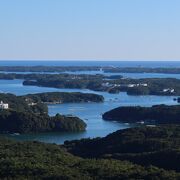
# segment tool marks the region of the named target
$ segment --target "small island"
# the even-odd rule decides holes
[[[151,107],[148,107],[132,106],[126,107],[119,107],[111,110],[103,114],[102,116],[104,120],[112,121],[116,121],[128,123],[137,123],[164,124],[180,124],[180,106],[178,105],[174,105],[170,106],[166,105],[155,105]]]

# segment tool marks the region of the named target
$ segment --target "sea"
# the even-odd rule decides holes
[[[65,60],[61,60],[57,61],[49,60],[43,61],[36,60],[30,61],[26,60],[26,61],[21,60],[21,61],[16,60],[10,61],[1,60],[0,62],[0,66],[105,66],[124,67],[153,67],[151,68],[160,67],[180,67],[180,61],[122,61],[115,61],[111,60],[107,61],[101,61],[91,60],[93,61],[81,60],[82,61],[76,60],[71,61]]]
[[[66,115],[67,114],[71,114],[79,117],[85,121],[87,125],[87,130],[83,132],[76,132],[68,133],[70,132],[52,133],[12,134],[2,135],[4,136],[21,141],[39,141],[49,143],[63,144],[65,140],[66,141],[85,138],[105,137],[107,135],[118,130],[129,128],[135,125],[125,123],[121,123],[114,121],[109,122],[102,119],[102,114],[107,111],[120,106],[150,106],[160,104],[174,105],[178,103],[174,100],[175,96],[152,96],[148,95],[144,96],[130,96],[123,92],[116,94],[110,94],[106,92],[98,92],[85,89],[62,89],[42,87],[32,86],[23,86],[23,80],[0,80],[0,92],[5,93],[12,93],[16,95],[21,95],[37,93],[46,92],[72,92],[93,93],[103,95],[106,100],[102,103],[68,103],[52,105],[48,105],[49,115],[52,116],[58,113]],[[0,66],[66,66],[107,66],[130,67],[180,67],[180,62],[174,61],[0,61]],[[124,76],[133,78],[148,77],[157,77],[164,78],[169,77],[180,78],[180,74],[166,74],[144,73],[125,73]],[[84,73],[92,73],[96,74],[98,72],[88,72],[88,71]],[[83,72],[75,72],[80,74]]]

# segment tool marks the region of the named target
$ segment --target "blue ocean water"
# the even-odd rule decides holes
[[[14,138],[18,140],[32,140],[61,144],[66,140],[70,140],[93,137],[103,137],[110,133],[111,133],[120,129],[123,129],[131,127],[131,125],[122,123],[114,122],[110,122],[102,120],[102,114],[107,111],[120,106],[132,106],[136,105],[145,106],[151,106],[157,104],[166,104],[170,105],[173,104],[177,104],[177,102],[173,100],[174,96],[130,96],[125,93],[121,92],[120,94],[110,94],[106,92],[97,92],[85,89],[62,89],[42,87],[32,86],[23,86],[23,80],[0,80],[0,92],[7,93],[12,93],[18,95],[23,95],[31,93],[31,94],[45,92],[75,92],[90,93],[94,93],[99,94],[104,96],[105,100],[103,103],[70,103],[53,105],[49,105],[49,115],[53,116],[57,113],[64,114],[72,114],[79,117],[84,120],[87,124],[87,129],[85,132],[73,133],[66,132],[62,133],[44,133],[17,135],[19,136],[13,135],[8,135],[8,137]]]
[[[73,92],[94,93],[103,95],[105,99],[105,103],[71,103],[55,105],[49,105],[49,115],[55,115],[56,113],[67,114],[72,114],[77,116],[83,119],[87,124],[87,131],[83,132],[75,133],[71,133],[67,132],[63,133],[49,133],[27,134],[17,136],[15,135],[8,135],[8,137],[14,138],[18,140],[35,140],[44,142],[62,144],[65,140],[69,140],[85,138],[90,137],[102,137],[108,134],[117,130],[126,128],[131,127],[131,125],[122,123],[103,121],[102,118],[102,113],[114,108],[121,106],[132,106],[136,105],[145,106],[151,106],[157,104],[169,104],[167,105],[178,104],[172,99],[175,97],[165,96],[129,96],[125,93],[115,94],[110,94],[106,92],[96,92],[84,89],[61,89],[41,87],[31,86],[23,86],[23,80],[0,80],[0,92],[7,93],[12,93],[18,95],[22,95],[30,93],[51,92]],[[88,61],[28,61],[0,61],[0,66],[43,66],[84,66],[109,66],[132,67],[139,67],[137,66],[146,67],[180,67],[180,62],[174,61],[142,61]],[[138,73],[126,73],[122,75],[125,77],[139,78],[148,77],[162,77],[160,78],[169,77],[180,78],[180,75],[172,74]],[[97,72],[87,72],[87,74],[93,74]],[[81,72],[74,72],[77,73],[83,73]]]
[[[88,61],[86,60],[82,61],[76,60],[78,61],[73,60],[73,61],[62,60],[58,61],[51,61],[53,60],[45,61],[23,61],[18,61],[12,60],[14,61],[9,61],[1,60],[0,62],[0,66],[43,66],[41,65],[46,66],[108,66],[127,67],[180,67],[180,61],[115,61],[111,60],[107,61],[94,61],[96,60]]]

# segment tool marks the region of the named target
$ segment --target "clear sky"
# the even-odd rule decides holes
[[[81,60],[130,60],[180,60],[180,0],[0,0],[0,60],[24,60],[47,59],[60,60],[72,59]]]

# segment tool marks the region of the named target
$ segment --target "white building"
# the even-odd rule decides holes
[[[104,83],[102,83],[102,86],[105,87],[112,87],[113,85],[108,82]]]
[[[146,87],[149,85],[146,83],[143,83],[139,85]]]
[[[129,88],[134,87],[137,85],[135,84],[128,84],[127,87],[131,87]]]
[[[0,104],[0,109],[9,109],[9,104],[3,103],[3,101],[1,101]]]
[[[168,89],[163,89],[163,92],[167,92],[174,93],[175,91],[175,90],[171,88],[166,88]]]

